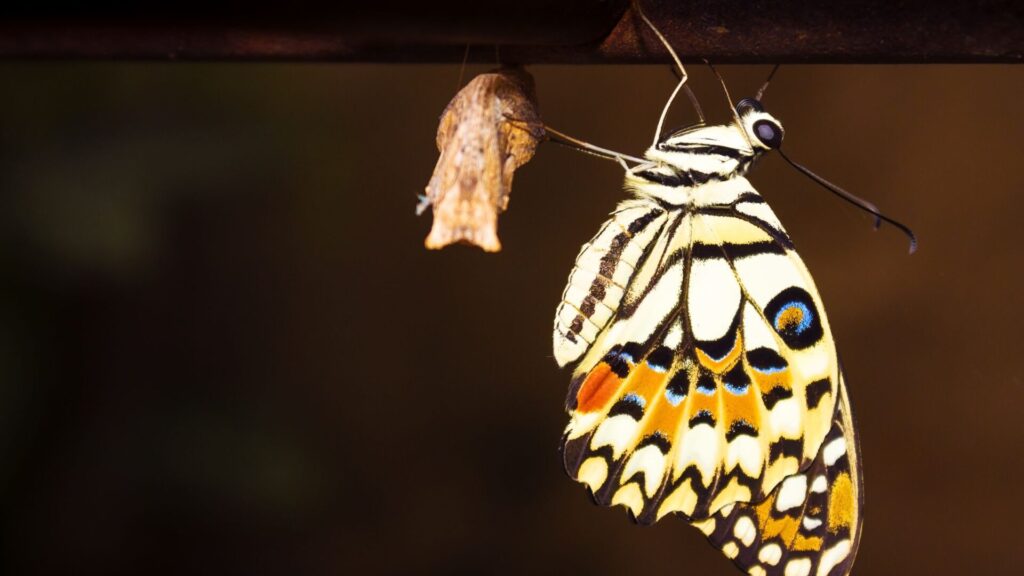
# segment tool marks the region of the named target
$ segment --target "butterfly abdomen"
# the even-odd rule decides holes
[[[619,308],[627,287],[646,253],[647,246],[664,224],[666,217],[665,211],[652,203],[643,201],[630,201],[623,204],[602,227],[592,240],[581,248],[556,312],[554,328],[554,349],[556,361],[562,366],[578,360],[585,353]]]

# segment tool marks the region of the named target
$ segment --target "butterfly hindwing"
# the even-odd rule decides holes
[[[760,576],[792,575],[843,576],[849,573],[858,548],[863,506],[863,492],[858,448],[845,385],[840,378],[840,399],[829,431],[816,457],[806,469],[788,477],[761,503],[729,505],[710,518],[694,524],[708,536],[710,542],[717,547],[743,571]]]
[[[624,282],[613,312],[589,333],[571,361],[578,359],[568,400],[571,416],[562,451],[569,474],[589,486],[599,504],[623,504],[644,524],[675,511],[698,521],[733,503],[762,501],[784,479],[811,463],[829,430],[839,378],[833,343],[814,284],[774,214],[751,188],[730,202],[693,210],[664,210],[654,217],[640,255],[629,261],[632,272]],[[582,309],[586,302],[573,293],[575,270],[559,310]],[[658,203],[640,198],[630,205],[638,214],[659,209]],[[556,319],[556,357],[560,336]]]

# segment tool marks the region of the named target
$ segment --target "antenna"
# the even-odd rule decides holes
[[[652,147],[659,143],[664,122],[671,105],[678,93],[684,86],[688,77],[681,61],[670,44],[657,28],[647,17],[640,6],[639,0],[632,0],[632,6],[638,15],[653,32],[671,55],[678,69],[680,80],[666,102],[658,122]],[[689,87],[685,85],[685,90],[695,109],[699,118],[699,123],[704,125],[705,119],[702,110],[695,96]]]
[[[754,147],[740,119],[732,100],[725,82],[721,75],[717,71],[713,65],[706,59],[704,61],[712,71],[719,82],[726,97],[728,106],[732,114],[734,121],[750,148],[750,151],[753,151]]]
[[[772,69],[767,78],[763,84],[757,92],[754,99],[759,102],[762,100],[763,96],[771,81],[781,64],[776,64]]]

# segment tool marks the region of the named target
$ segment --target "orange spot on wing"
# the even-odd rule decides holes
[[[621,380],[611,369],[610,365],[605,362],[601,362],[592,369],[581,386],[577,394],[577,411],[587,413],[603,408],[618,390]]]
[[[719,411],[718,395],[721,391],[716,387],[715,391],[711,394],[707,395],[701,392],[693,392],[688,396],[690,408],[688,412],[692,415],[698,414],[701,410],[707,410],[718,420],[720,416]]]
[[[803,322],[804,318],[803,310],[796,306],[791,306],[780,313],[776,319],[775,328],[780,331],[790,329],[797,326]]]
[[[760,431],[760,404],[758,396],[750,389],[746,393],[739,396],[727,393],[723,395],[724,403],[724,408],[727,415],[726,430],[737,420],[743,420]]]
[[[639,395],[649,402],[657,396],[664,388],[667,383],[667,373],[657,371],[652,369],[645,363],[636,366],[627,378],[628,390]]]
[[[709,370],[717,374],[722,374],[732,367],[741,355],[743,348],[742,337],[737,333],[733,346],[727,354],[720,360],[713,359],[697,346],[695,349],[698,361]]]
[[[830,490],[829,501],[828,524],[830,532],[837,533],[841,527],[849,528],[855,525],[856,519],[856,497],[853,483],[849,474],[845,472],[837,476]]]
[[[667,373],[662,375],[658,389],[653,392],[652,400],[653,406],[652,411],[646,421],[643,436],[658,432],[673,442],[680,421],[684,414],[685,402],[674,406],[665,399],[664,390],[669,380]]]
[[[820,551],[824,540],[820,537],[806,537],[798,533],[794,542],[793,541],[792,549],[798,551]]]
[[[774,388],[779,387],[788,390],[792,389],[790,369],[786,369],[778,372],[768,374],[753,370],[750,371],[754,381],[758,386],[762,394],[769,394]]]
[[[681,417],[683,412],[682,405],[675,407],[671,406],[668,402],[659,402],[645,429],[645,436],[659,431],[665,438],[673,439]]]
[[[763,540],[769,540],[776,537],[780,537],[785,547],[789,548],[796,537],[800,522],[799,518],[786,515],[779,518],[772,517],[771,510],[775,503],[777,494],[774,494],[757,507],[757,513],[760,523]]]

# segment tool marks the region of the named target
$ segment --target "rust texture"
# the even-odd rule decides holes
[[[100,3],[59,15],[32,8],[0,9],[0,58],[247,60],[298,60],[364,62],[460,62],[469,43],[471,62],[540,63],[662,63],[670,60],[651,34],[637,25],[626,0],[566,0],[560,3],[531,0],[503,3],[447,1],[411,9],[391,0],[302,8],[301,3],[257,10],[226,2],[176,4],[161,11],[125,10],[122,5]],[[905,62],[1024,62],[1024,4],[1016,0],[993,0],[966,2],[899,2],[876,0],[823,2],[746,0],[644,1],[644,8],[685,60],[752,63],[831,62],[891,63]]]
[[[501,247],[497,234],[497,214],[507,209],[514,171],[531,159],[544,132],[538,113],[533,78],[519,66],[478,75],[456,94],[443,112],[437,134],[437,144],[440,155],[418,212],[422,212],[429,204],[433,206],[433,226],[425,242],[426,248],[439,249],[454,243],[473,244],[489,252],[499,251]]]

